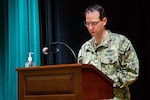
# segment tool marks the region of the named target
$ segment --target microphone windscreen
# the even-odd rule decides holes
[[[49,50],[48,47],[44,47],[42,50],[43,54],[47,55]]]

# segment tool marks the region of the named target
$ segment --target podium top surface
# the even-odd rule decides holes
[[[111,83],[114,83],[113,80],[112,80],[102,72],[94,66],[90,64],[83,64],[73,63],[71,64],[62,64],[50,65],[36,66],[30,67],[18,68],[15,70],[19,72],[22,71],[39,70],[43,70],[47,69],[45,70],[50,69],[60,69],[63,68],[61,69],[66,68],[81,68],[82,70],[85,69],[92,71],[95,73],[96,73],[102,76],[106,79]]]
[[[17,68],[16,71],[19,71],[30,70],[34,69],[35,70],[47,69],[60,68],[65,68],[63,67],[67,68],[76,67],[80,67],[83,65],[81,64],[73,63],[75,64],[61,64],[51,65],[47,65],[37,66],[29,67]]]

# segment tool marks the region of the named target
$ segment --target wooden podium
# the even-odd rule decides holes
[[[114,97],[113,92],[113,81],[110,79],[94,66],[86,64],[60,64],[56,65],[51,65],[39,66],[27,68],[17,68],[16,71],[18,71],[18,100],[97,100],[110,99]]]

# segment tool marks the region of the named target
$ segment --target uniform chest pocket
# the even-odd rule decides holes
[[[118,58],[118,54],[116,50],[106,50],[104,51],[106,52],[102,53],[101,58],[101,63],[108,65],[111,65],[115,63],[116,61],[117,63]]]

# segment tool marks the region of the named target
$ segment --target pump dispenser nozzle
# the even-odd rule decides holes
[[[28,52],[28,60],[25,64],[25,67],[30,67],[35,65],[33,61],[32,60],[32,54],[35,54],[32,52]]]
[[[29,54],[28,59],[28,61],[32,61],[32,56],[31,55],[35,53],[32,52],[27,53]]]

